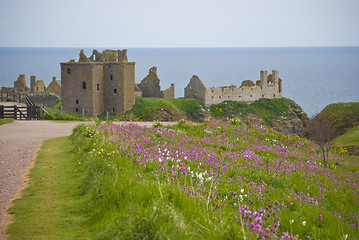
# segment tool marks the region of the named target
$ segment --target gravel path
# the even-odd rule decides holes
[[[71,135],[73,128],[81,122],[69,122],[63,123],[48,121],[35,121],[37,120],[28,121],[22,120],[24,121],[15,121],[9,124],[0,125],[0,231],[0,240],[8,239],[9,235],[5,233],[5,228],[12,221],[12,216],[6,213],[13,199],[19,196],[21,190],[26,184],[27,180],[25,176],[28,171],[32,168],[36,154],[44,140],[52,138]],[[146,126],[150,126],[154,123],[148,122],[139,122],[135,124]],[[0,102],[0,105],[14,105],[14,103],[8,103]],[[165,123],[162,125],[171,125],[175,123]],[[117,123],[121,125],[125,123]]]
[[[27,180],[24,176],[32,166],[37,152],[41,145],[42,141],[52,138],[71,135],[73,128],[80,123],[77,122],[59,123],[48,121],[16,121],[10,124],[0,125],[0,221],[1,225],[0,240],[7,239],[8,236],[4,232],[6,226],[11,220],[11,215],[6,214],[6,210],[13,199],[19,194],[21,189],[25,186]]]

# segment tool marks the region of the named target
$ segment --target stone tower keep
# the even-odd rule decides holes
[[[82,51],[80,52],[79,61],[69,60],[71,62],[61,63],[61,91],[62,105],[64,110],[75,112],[83,112],[96,115],[108,111],[111,113],[122,113],[128,110],[134,105],[135,99],[134,91],[135,87],[135,62],[128,62],[126,49],[122,51],[106,50],[100,53],[94,49],[92,56],[88,59]]]

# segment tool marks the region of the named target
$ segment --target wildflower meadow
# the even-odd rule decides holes
[[[323,167],[321,152],[317,145],[306,139],[281,134],[270,129],[250,127],[237,119],[222,121],[213,120],[195,125],[181,120],[177,125],[164,127],[157,123],[151,128],[141,127],[135,124],[100,124],[82,125],[76,128],[71,138],[78,153],[77,165],[82,174],[82,190],[83,202],[81,212],[88,218],[87,223],[96,238],[103,239],[309,239],[359,239],[359,175],[358,158],[348,155],[343,151],[333,148],[329,154],[328,167]]]

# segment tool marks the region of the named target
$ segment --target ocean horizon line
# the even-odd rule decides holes
[[[25,48],[32,49],[39,48],[43,49],[50,48],[55,49],[53,48],[62,49],[60,48],[69,49],[120,49],[118,48],[127,49],[267,49],[269,48],[274,49],[297,48],[355,48],[359,47],[359,45],[347,46],[341,46],[337,45],[339,46],[241,46],[216,46],[204,47],[200,47],[192,46],[194,47],[186,46],[168,47],[164,46],[164,47],[159,46],[155,47],[143,47],[135,46],[137,47],[121,46],[113,47],[95,46],[85,47],[84,45],[83,47],[77,46],[0,46],[0,48],[12,48],[10,49],[19,48]]]

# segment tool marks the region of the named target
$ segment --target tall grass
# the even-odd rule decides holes
[[[329,168],[324,168],[321,163],[320,151],[315,144],[295,136],[286,136],[269,129],[249,129],[239,120],[230,120],[226,122],[215,121],[193,125],[181,121],[178,125],[171,127],[142,128],[135,125],[104,125],[82,126],[76,128],[72,137],[75,149],[79,154],[80,167],[83,171],[82,188],[85,203],[80,210],[89,219],[87,223],[94,237],[101,239],[293,239],[355,239],[359,238],[358,171],[358,160],[334,150],[330,154]]]

